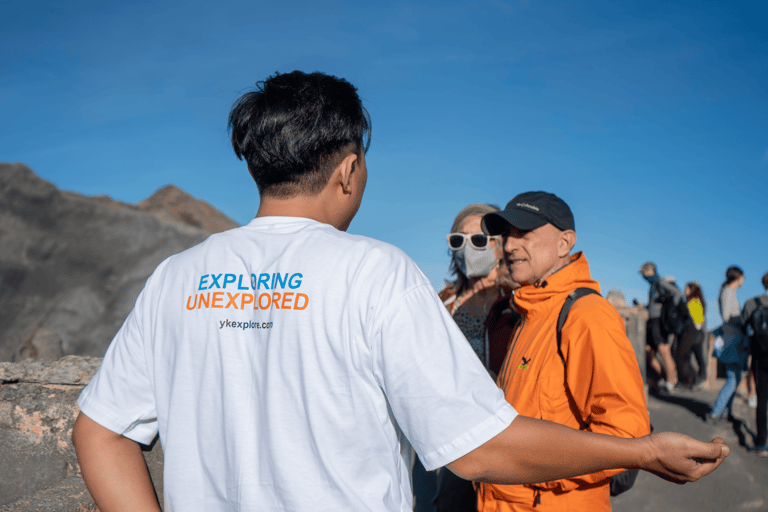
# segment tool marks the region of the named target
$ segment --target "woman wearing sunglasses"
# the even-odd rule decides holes
[[[500,211],[495,205],[483,204],[471,204],[459,212],[447,237],[451,259],[449,271],[456,278],[452,281],[447,281],[445,289],[439,295],[459,327],[482,362],[493,375],[497,373],[505,356],[508,337],[498,332],[494,325],[488,325],[489,315],[495,319],[496,315],[490,315],[495,305],[502,310],[510,309],[509,302],[512,287],[507,274],[499,263],[502,258],[500,237],[489,236],[482,233],[481,220],[484,214]]]
[[[481,219],[486,214],[499,211],[497,206],[486,204],[471,204],[459,212],[447,237],[451,259],[449,270],[456,279],[447,282],[444,290],[440,293],[440,297],[479,358],[494,377],[501,367],[512,331],[518,316],[510,305],[513,286],[503,265],[498,265],[502,257],[500,237],[488,236],[481,231]],[[476,511],[476,496],[471,482],[463,480],[447,470],[440,469],[437,476],[438,491],[434,503],[436,512],[467,512]]]

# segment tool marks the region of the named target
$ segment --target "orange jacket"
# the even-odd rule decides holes
[[[599,295],[586,295],[575,302],[562,329],[562,350],[567,364],[567,381],[579,413],[590,431],[625,437],[639,437],[649,433],[650,426],[641,376],[633,349],[626,335],[624,323],[614,307]],[[556,347],[556,323],[561,308],[568,294],[579,287],[588,287],[600,291],[599,284],[591,278],[588,263],[581,252],[571,256],[571,263],[537,285],[524,286],[515,292],[514,303],[523,318],[516,328],[497,382],[504,391],[507,400],[522,415],[548,420],[578,429],[581,424],[569,405],[564,386],[565,371]],[[557,510],[610,510],[608,478],[619,470],[584,475],[580,477],[524,486],[478,484],[478,507],[481,512],[532,510],[538,511]]]

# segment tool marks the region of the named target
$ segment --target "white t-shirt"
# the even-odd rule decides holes
[[[145,445],[159,432],[165,455],[164,484],[167,511],[207,510],[342,511],[411,511],[408,439],[428,470],[449,463],[491,439],[510,424],[516,413],[490,378],[418,267],[401,250],[379,241],[338,231],[331,226],[303,218],[263,217],[243,227],[209,237],[204,243],[169,258],[158,266],[108,350],[101,368],[77,401],[83,413],[101,425]]]

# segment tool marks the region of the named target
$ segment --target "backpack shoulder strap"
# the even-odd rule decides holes
[[[575,301],[584,296],[591,294],[601,295],[599,292],[591,288],[581,287],[570,293],[566,299],[560,311],[558,318],[556,330],[556,337],[558,353],[564,366],[566,365],[561,346],[562,344],[562,329],[569,313],[569,312]]]
[[[591,288],[581,287],[570,293],[566,299],[559,313],[557,322],[556,333],[557,351],[564,368],[564,387],[571,410],[579,422],[581,429],[586,429],[588,426],[582,417],[572,393],[568,385],[567,372],[567,367],[563,352],[561,347],[562,343],[562,329],[566,320],[570,310],[576,300],[586,295],[593,294],[600,295],[599,292]]]

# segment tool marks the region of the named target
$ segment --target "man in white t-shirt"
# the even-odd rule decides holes
[[[245,159],[260,192],[259,212],[249,225],[209,237],[205,242],[164,261],[154,272],[104,358],[103,365],[77,401],[81,410],[73,434],[83,477],[101,511],[160,510],[139,448],[159,434],[164,450],[165,510],[408,511],[411,507],[408,458],[411,444],[428,470],[445,465],[464,479],[502,483],[532,483],[619,467],[640,467],[678,483],[698,479],[718,466],[729,451],[720,439],[708,444],[674,434],[658,434],[634,440],[588,433],[517,415],[482,367],[418,267],[396,247],[371,239],[344,233],[359,208],[367,178],[365,152],[370,140],[370,121],[353,85],[333,76],[295,72],[272,76],[236,102],[228,119],[236,156]]]

